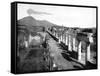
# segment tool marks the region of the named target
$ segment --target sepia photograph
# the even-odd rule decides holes
[[[48,72],[67,71],[79,70],[96,69],[97,69],[97,17],[97,7],[95,6],[68,5],[52,4],[33,3],[29,3],[25,2],[27,3],[17,3],[17,9],[16,13],[17,13],[16,19],[17,17],[16,24],[16,69],[16,73],[22,74],[25,73],[31,73]]]

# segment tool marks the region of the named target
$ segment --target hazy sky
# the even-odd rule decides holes
[[[71,27],[79,27],[83,28],[81,27],[85,28],[88,27],[86,28],[92,27],[96,27],[96,9],[94,8],[88,8],[76,7],[72,7],[58,6],[42,5],[26,4],[18,4],[18,20],[22,18],[30,15],[34,17],[35,19],[42,20],[47,20],[55,24],[57,24],[61,26],[64,25],[62,26]]]

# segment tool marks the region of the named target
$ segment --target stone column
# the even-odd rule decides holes
[[[90,61],[91,63],[91,54],[90,47],[90,43],[87,47],[87,61]]]
[[[71,35],[69,35],[69,39],[68,50],[71,51],[72,51],[72,42]]]
[[[63,34],[62,36],[62,43],[63,41]]]
[[[80,41],[78,48],[78,61],[83,64],[85,65],[86,63],[87,57],[86,53],[87,49],[86,48],[88,47],[82,48],[82,47],[86,45],[84,44],[83,46],[83,41]]]
[[[73,36],[71,36],[71,51],[73,51]]]
[[[58,37],[59,39],[59,44],[61,40],[60,37],[60,36]]]
[[[91,43],[95,42],[93,40],[93,39],[92,35],[94,34],[89,34],[88,36],[90,44]]]
[[[58,38],[58,33],[56,33],[56,38]]]
[[[66,39],[65,44],[68,45],[68,35],[66,34],[65,38],[66,36]]]
[[[92,34],[88,34],[90,35],[88,36],[90,44],[87,46],[87,61],[88,61],[95,64],[96,63],[96,59],[95,61],[94,57],[96,53],[96,52],[91,51],[91,45],[94,41],[93,40]]]
[[[61,42],[63,40],[63,36],[61,34]]]
[[[75,40],[75,50],[73,51],[78,52],[78,48],[79,42],[76,37]]]
[[[76,40],[74,36],[73,39],[73,51],[76,51],[75,44],[75,40]]]
[[[80,40],[78,47],[78,61],[81,62],[81,42]]]
[[[65,34],[63,34],[63,43],[65,43]]]
[[[68,50],[70,50],[70,36],[68,34]]]
[[[87,59],[87,42],[86,41],[82,41],[82,54],[81,52],[82,59],[81,60],[82,64],[84,64],[85,66]]]

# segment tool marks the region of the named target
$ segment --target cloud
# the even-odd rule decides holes
[[[36,11],[32,9],[28,9],[27,12],[29,15],[34,14],[41,15],[42,14],[47,15],[51,15],[51,13],[44,12]]]

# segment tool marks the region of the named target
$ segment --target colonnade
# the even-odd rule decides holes
[[[58,34],[57,33],[52,34],[55,35],[55,37],[59,39],[59,44],[60,42],[63,42],[65,45],[68,46],[68,51],[73,52],[73,51],[76,52],[78,54],[77,59],[81,63],[85,65],[86,64],[86,61],[90,61],[91,62],[91,49],[90,48],[91,47],[90,44],[88,44],[88,43],[90,43],[90,40],[89,41],[88,43],[86,41],[82,40],[78,41],[75,35],[66,33],[61,35],[61,36],[58,36]],[[91,39],[90,36],[89,37],[87,36],[87,39]],[[84,50],[82,47],[85,46],[86,46]],[[86,44],[83,44],[83,42]],[[91,40],[92,41],[92,40]],[[88,44],[88,45],[87,44]]]

